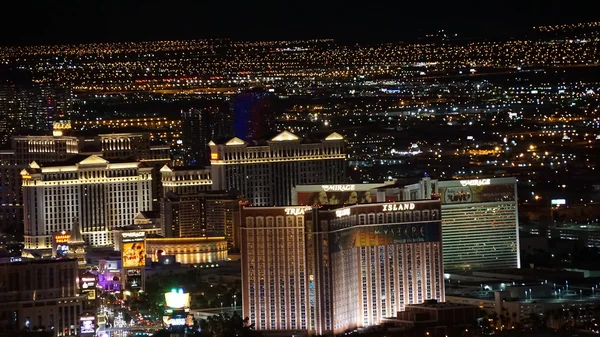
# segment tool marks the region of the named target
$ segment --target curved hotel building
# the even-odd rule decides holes
[[[409,304],[421,303],[428,299],[444,300],[444,288],[441,232],[441,211],[438,199],[411,202],[359,204],[347,207],[339,206],[244,207],[241,212],[242,224],[242,245],[243,315],[256,325],[257,330],[299,333],[311,335],[338,334],[351,330],[380,324],[384,318],[395,316]]]

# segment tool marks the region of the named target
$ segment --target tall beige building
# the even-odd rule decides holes
[[[238,247],[234,229],[234,222],[239,214],[239,199],[230,193],[223,191],[212,191],[211,169],[200,167],[170,167],[166,165],[160,169],[164,196],[161,200],[161,219],[166,237],[180,237],[223,236],[227,237],[228,248]]]
[[[445,300],[444,287],[440,207],[439,200],[360,204],[346,207],[336,206],[245,207],[242,211],[242,271],[243,317],[248,317],[258,330],[295,334],[324,335],[339,334],[356,329],[380,324],[385,318],[394,316],[409,304],[421,303],[428,299]]]
[[[46,165],[71,161],[75,158],[81,156],[97,155],[111,161],[120,160],[140,161],[153,168],[152,193],[157,207],[161,189],[161,183],[159,171],[162,166],[170,162],[170,147],[166,145],[151,145],[151,136],[148,132],[110,133],[91,134],[71,131],[69,122],[54,123],[53,135],[21,135],[12,137],[12,150],[0,151],[0,185],[4,188],[0,189],[0,230],[17,233],[22,227],[23,199],[21,189],[20,172],[33,162],[42,163]]]
[[[133,223],[135,215],[141,211],[149,211],[152,207],[152,168],[141,162],[112,163],[100,157],[93,155],[71,165],[59,166],[41,166],[34,162],[21,172],[24,204],[24,229],[25,249],[50,250],[52,233],[62,231],[70,231],[74,221],[79,221],[83,238],[89,246],[105,246],[113,243],[112,230]]]
[[[324,139],[315,141],[301,138],[285,130],[270,140],[254,143],[248,143],[238,138],[234,138],[223,144],[209,143],[211,151],[211,164],[213,184],[213,190],[233,190],[238,192],[253,205],[258,206],[288,205],[292,204],[291,195],[292,188],[299,184],[318,184],[341,183],[346,180],[346,161],[345,141],[343,137],[335,132],[331,134]]]

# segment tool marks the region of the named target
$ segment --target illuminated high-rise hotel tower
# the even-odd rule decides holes
[[[79,221],[81,232],[86,244],[93,246],[105,246],[113,243],[113,229],[131,224],[136,214],[141,211],[148,211],[152,209],[152,168],[141,162],[111,163],[100,157],[93,155],[72,165],[56,166],[41,166],[34,162],[21,172],[23,183],[24,217],[24,231],[25,249],[51,250],[52,233],[62,231],[72,231],[73,221]]]
[[[287,131],[285,131],[267,141],[249,143],[239,138],[233,138],[223,144],[209,143],[211,151],[211,165],[213,184],[213,190],[234,190],[243,195],[253,206],[291,205],[291,189],[298,184],[327,184],[344,182],[346,177],[345,152],[345,139],[340,135],[334,132],[322,140],[312,142],[301,138]]]
[[[241,211],[242,231],[241,237],[243,313],[258,330],[297,333],[301,331],[310,335],[339,334],[358,328],[381,324],[384,318],[394,316],[408,304],[421,303],[428,299],[445,300],[444,287],[441,227],[441,212],[439,199],[407,202],[359,204],[347,207],[335,206],[246,207]]]

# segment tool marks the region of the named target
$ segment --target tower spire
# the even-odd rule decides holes
[[[69,240],[69,245],[73,244],[73,243],[77,244],[78,243],[84,243],[84,241],[81,233],[81,229],[78,218],[75,218],[73,221],[70,239]]]
[[[72,225],[71,234],[68,244],[69,248],[68,256],[77,259],[78,263],[79,269],[85,269],[87,261],[86,256],[86,246],[82,236],[79,220],[75,218]]]

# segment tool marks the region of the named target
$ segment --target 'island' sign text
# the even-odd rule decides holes
[[[400,211],[411,210],[415,209],[415,204],[413,203],[394,203],[392,204],[387,204],[383,205],[383,210],[384,212],[391,211]]]

